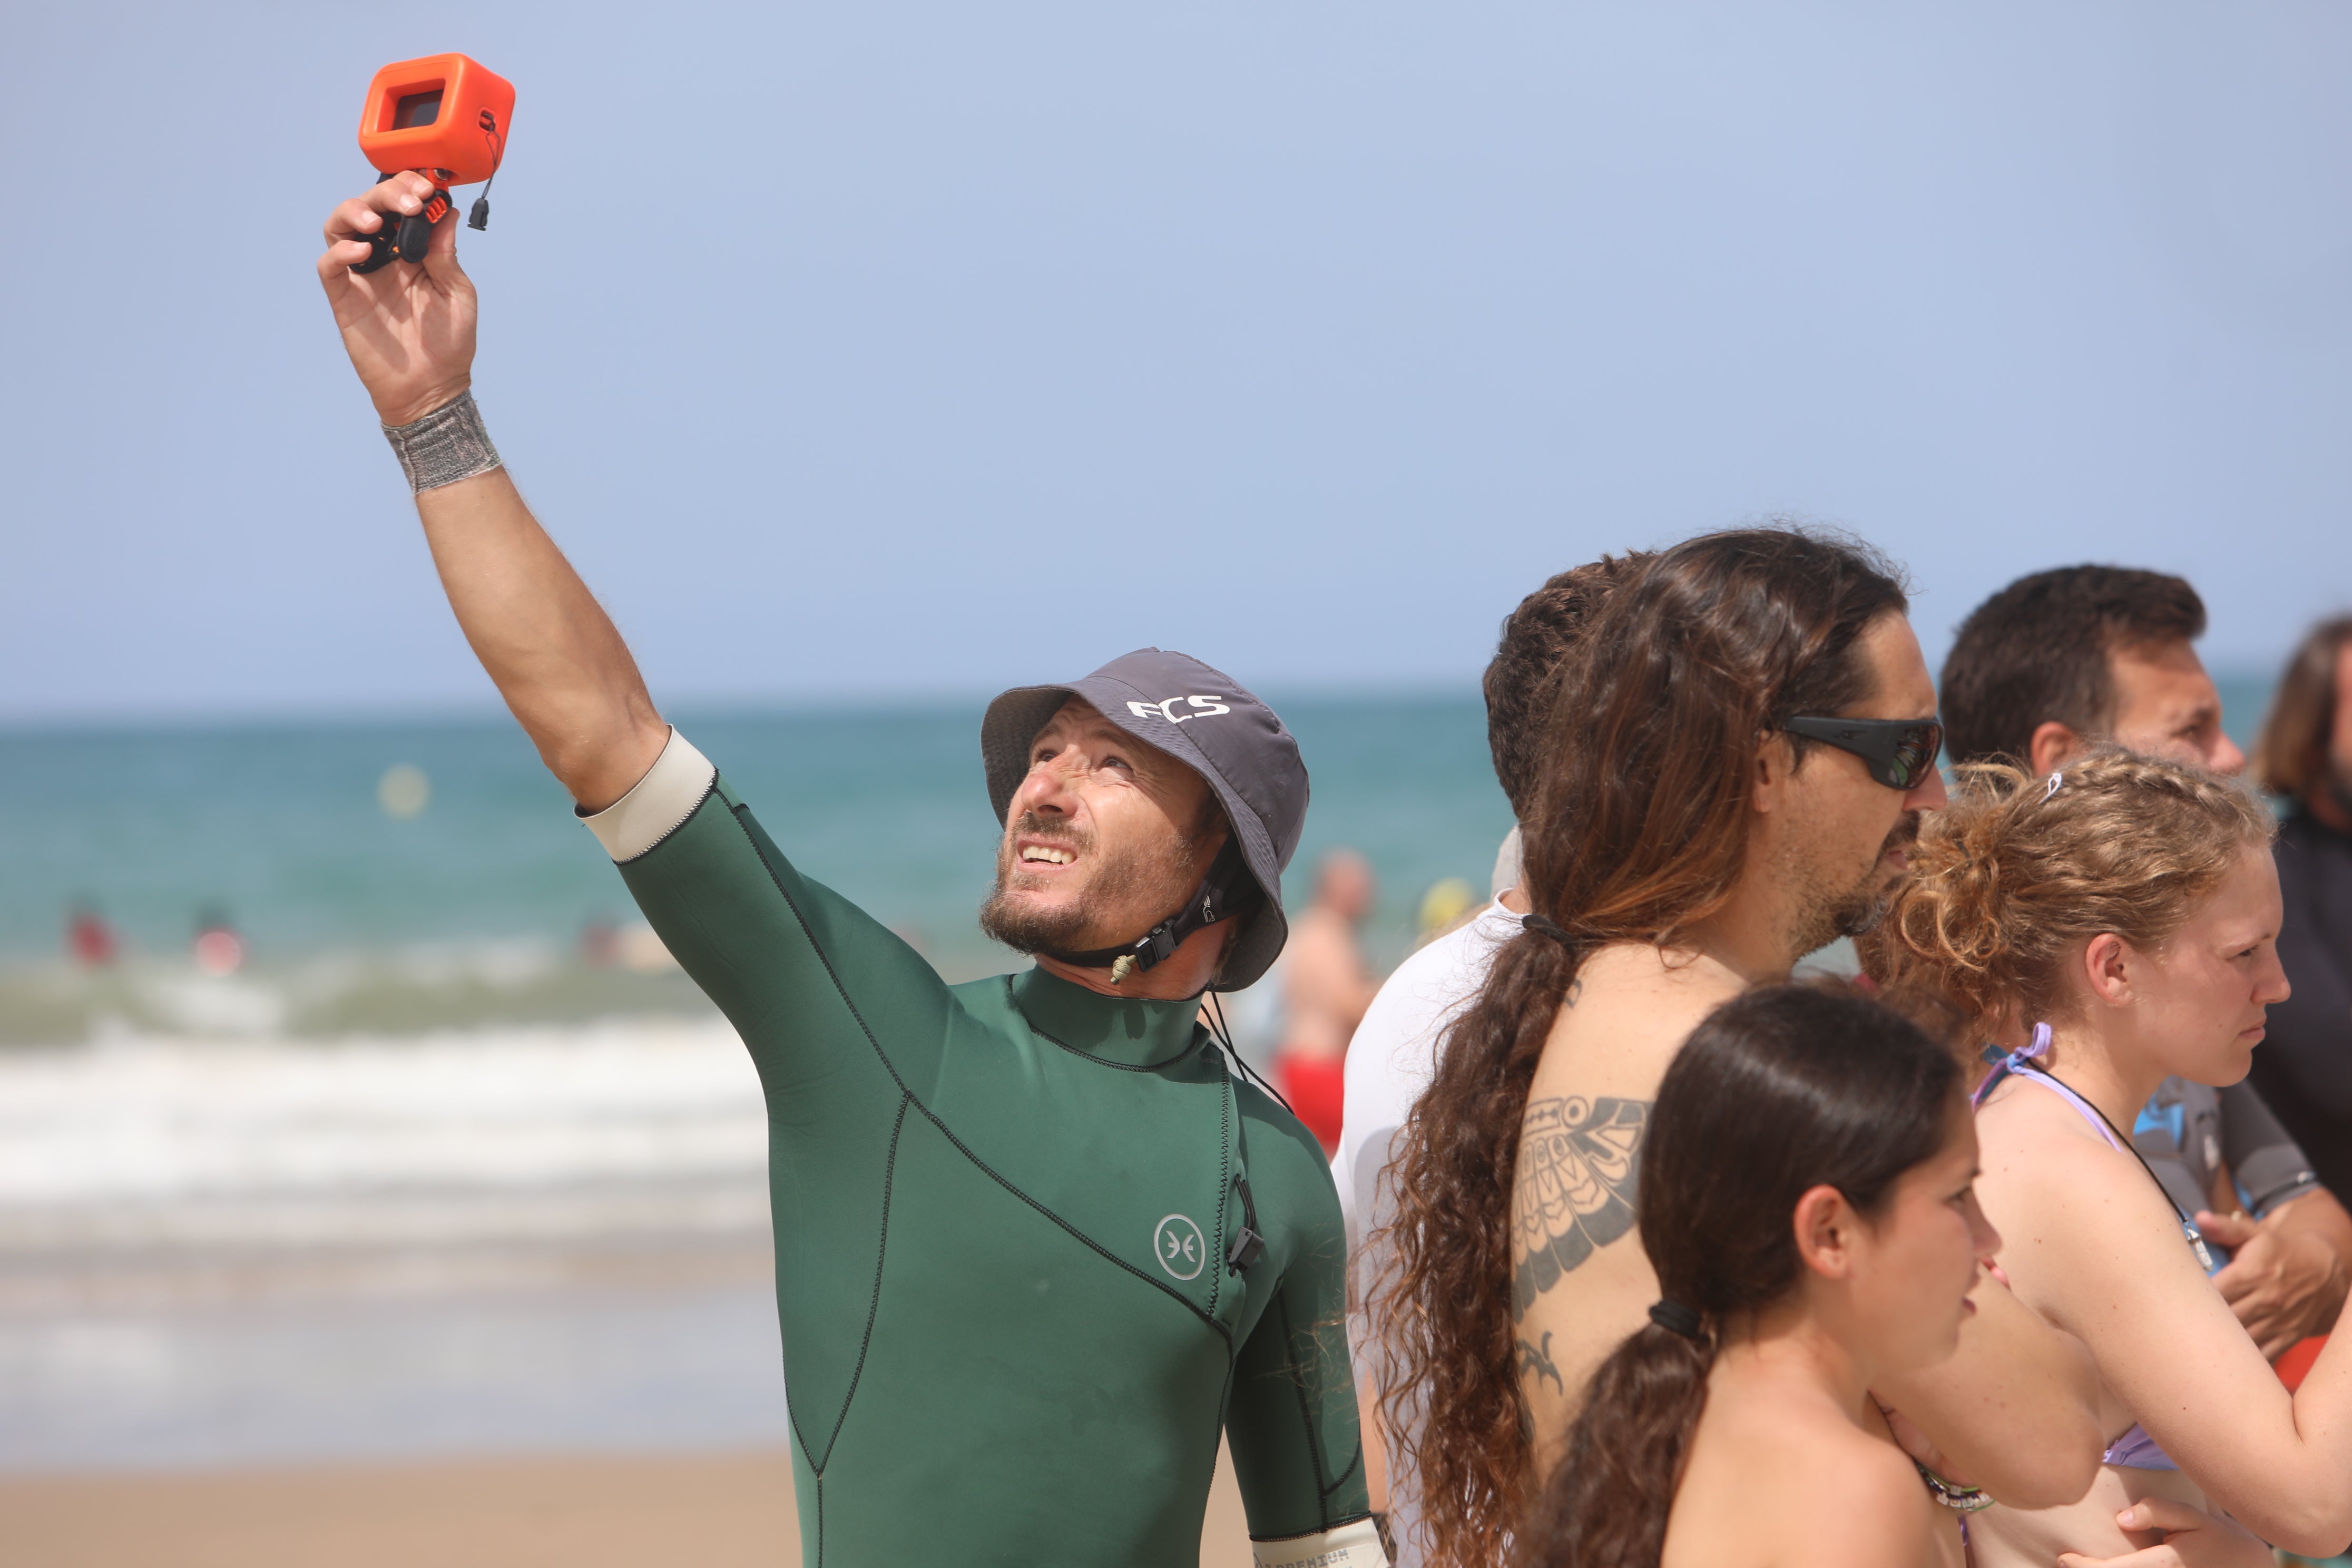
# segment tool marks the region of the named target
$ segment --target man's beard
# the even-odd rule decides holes
[[[1888,852],[1910,850],[1919,836],[1920,814],[1906,813],[1890,832],[1860,883],[1840,893],[1818,895],[1809,900],[1799,914],[1795,928],[1795,955],[1799,957],[1825,946],[1839,937],[1857,938],[1875,929],[1885,918],[1906,872],[1889,878],[1880,868]]]
[[[1019,952],[1054,956],[1083,950],[1079,942],[1122,905],[1139,901],[1150,913],[1137,915],[1135,930],[1090,944],[1097,948],[1133,940],[1182,904],[1192,889],[1188,877],[1195,846],[1191,838],[1173,833],[1113,852],[1104,852],[1095,833],[1029,812],[1010,825],[1000,845],[994,886],[978,913],[982,933]],[[1024,871],[1015,858],[1014,839],[1025,836],[1066,847],[1093,868],[1076,900],[1058,907],[1042,907],[1017,896],[1047,879]]]

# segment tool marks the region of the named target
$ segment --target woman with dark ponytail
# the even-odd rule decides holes
[[[1756,989],[1717,1009],[1692,1036],[1661,1082],[1643,1155],[1640,1237],[1663,1291],[1647,1325],[1622,1342],[1594,1373],[1567,1452],[1517,1540],[1519,1568],[1733,1568],[1801,1563],[1818,1568],[1958,1568],[1964,1540],[1946,1497],[1896,1445],[1869,1390],[1885,1378],[1946,1361],[1957,1347],[1979,1268],[2000,1244],[1973,1199],[1977,1147],[1957,1061],[1907,1020],[1860,995],[1797,984]]]

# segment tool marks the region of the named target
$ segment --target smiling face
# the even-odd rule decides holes
[[[1025,953],[1084,952],[1131,942],[1180,908],[1203,877],[1226,837],[1209,786],[1196,772],[1113,725],[1091,706],[1073,697],[1042,728],[1030,747],[1030,769],[1010,801],[994,888],[981,912],[981,924],[989,936]]]
[[[1978,1204],[1974,1190],[1979,1153],[1974,1124],[1965,1100],[1956,1095],[1948,1112],[1941,1147],[1934,1156],[1903,1173],[1877,1212],[1860,1224],[1847,1280],[1847,1320],[1874,1367],[1891,1372],[1934,1365],[1956,1351],[1961,1324],[1976,1309],[1967,1297],[1978,1279],[1979,1263],[1992,1259],[2001,1241]]]
[[[2155,953],[2141,953],[2109,938],[2094,939],[2086,954],[2089,965],[2106,973],[2120,973],[2127,979],[2133,1037],[2170,1073],[2219,1088],[2239,1082],[2250,1069],[2252,1051],[2264,1038],[2266,1005],[2285,1000],[2290,989],[2275,949],[2283,905],[2274,861],[2267,847],[2250,847],[2216,889],[2195,910],[2187,924]],[[2117,946],[2113,958],[2102,960],[2101,942]]]
[[[1875,924],[1907,869],[1907,851],[1917,836],[1920,812],[1940,808],[1947,797],[1940,774],[1931,770],[1910,792],[1897,791],[1874,780],[1861,757],[1814,742],[1790,779],[1790,800],[1778,873],[1801,900],[1792,915],[1790,943],[1797,957],[1843,935],[1858,935]],[[1858,651],[1872,675],[1872,696],[1841,717],[1876,719],[1933,719],[1937,697],[1916,638],[1906,616],[1888,614],[1872,624],[1858,641]]]

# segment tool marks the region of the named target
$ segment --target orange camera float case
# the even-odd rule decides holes
[[[397,258],[413,263],[423,262],[434,226],[453,209],[447,186],[490,180],[502,159],[515,94],[511,84],[463,54],[449,53],[395,63],[377,72],[368,90],[358,135],[360,149],[383,179],[407,169],[423,173],[436,186],[420,213],[404,216],[367,237],[373,254],[352,270],[370,273]],[[487,198],[478,200],[468,222],[477,229],[487,227]]]

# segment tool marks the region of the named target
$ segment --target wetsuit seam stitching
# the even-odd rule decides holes
[[[644,849],[622,860],[614,861],[615,866],[630,865],[641,860],[675,837],[690,823],[718,789],[718,776],[715,768],[711,779],[692,807]]]
[[[1278,1292],[1275,1302],[1284,1336],[1284,1359],[1296,1394],[1318,1489],[1318,1511],[1324,1531],[1332,1528],[1328,1503],[1329,1492],[1321,1483],[1327,1472],[1307,1396],[1304,1375],[1299,1366],[1295,1343],[1295,1336],[1286,1299]]]
[[[1221,1173],[1219,1187],[1220,1200],[1215,1221],[1220,1250],[1223,1254],[1230,1211],[1233,1177],[1231,1109],[1234,1103],[1228,1077],[1225,1085],[1226,1092],[1220,1095]],[[1212,1278],[1210,1310],[1213,1315],[1218,1303],[1227,1264],[1226,1256],[1216,1258],[1217,1268]]]
[[[1003,1189],[1037,1212],[1102,1258],[1171,1298],[1207,1323],[1232,1345],[1231,1331],[1194,1302],[1114,1254],[1067,1220],[998,1173],[961,1140],[943,1120],[916,1099],[913,1105],[964,1157]]]
[[[731,814],[793,915],[836,991],[889,1078],[906,1098],[965,1158],[999,1185],[1109,1263],[1174,1300],[1212,1327],[1232,1346],[1232,1331],[1190,1300],[1116,1255],[994,1170],[966,1145],[942,1119],[915,1096],[874,1035],[822,943],[815,939],[807,921],[742,818],[749,807],[738,805]]]
[[[1328,1488],[1319,1489],[1326,1497],[1339,1490],[1355,1472],[1362,1458],[1362,1447],[1360,1440],[1349,1465],[1333,1480]]]
[[[874,1324],[877,1316],[887,1253],[889,1215],[895,1180],[895,1163],[907,1107],[912,1097],[903,1092],[887,1152],[882,1191],[880,1230],[873,1290],[858,1356],[834,1428],[829,1435],[823,1459],[814,1467],[820,1478],[838,1440],[862,1375],[864,1363],[869,1352]]]
[[[1069,1043],[1040,1026],[1026,1014],[1013,993],[1013,975],[1003,976],[1007,1005],[1030,1031],[1074,1056],[1096,1065],[1133,1073],[1154,1073],[1181,1063],[1198,1051],[1201,1043],[1197,1036],[1188,1041],[1181,1050],[1168,1058],[1143,1064],[1129,1064],[1109,1060]]]

